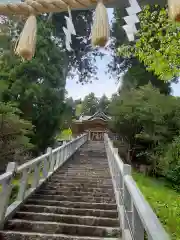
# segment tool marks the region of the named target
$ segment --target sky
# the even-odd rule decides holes
[[[98,97],[101,97],[104,93],[107,97],[111,97],[112,94],[117,92],[120,83],[118,84],[117,84],[115,79],[109,77],[111,76],[106,72],[108,63],[111,59],[110,53],[106,51],[106,56],[104,56],[101,60],[98,56],[96,60],[98,69],[97,74],[98,80],[94,81],[93,82],[92,84],[88,84],[80,85],[82,84],[77,84],[75,79],[67,79],[66,88],[68,92],[68,96],[73,98],[74,100],[77,99],[81,98],[82,99],[87,95],[92,92]],[[172,84],[172,91],[174,96],[180,96],[180,80],[178,84]],[[113,17],[113,9],[108,9],[109,22],[110,21],[112,21]]]

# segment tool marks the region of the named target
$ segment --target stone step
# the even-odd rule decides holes
[[[67,170],[70,171],[82,171],[86,169],[87,170],[95,170],[100,172],[103,171],[104,168],[105,170],[109,171],[109,166],[107,164],[101,165],[98,166],[94,164],[95,165],[92,165],[88,164],[90,165],[84,164],[83,164],[80,166],[76,165],[75,167],[73,164],[73,167],[69,167],[68,165]],[[58,172],[60,172],[63,170],[58,170]]]
[[[79,236],[74,236],[70,235],[58,234],[36,233],[28,232],[22,231],[24,232],[14,231],[5,231],[7,232],[1,231],[0,234],[0,239],[3,240],[122,240],[118,237],[119,238],[114,238],[110,236],[106,238],[106,237],[97,237]]]
[[[109,169],[107,168],[96,169],[96,168],[91,169],[85,168],[83,167],[82,169],[76,168],[78,169],[67,169],[65,173],[64,170],[60,170],[56,173],[59,174],[73,173],[71,174],[77,173],[81,173],[81,174],[85,172],[90,172],[102,175],[103,174],[108,174],[110,175]]]
[[[75,182],[77,183],[72,182],[68,182],[64,183],[60,182],[61,183],[57,182],[54,182],[48,181],[42,185],[42,187],[46,187],[44,186],[51,187],[60,187],[64,188],[65,187],[70,188],[74,188],[72,187],[77,188],[75,187],[83,189],[86,188],[84,189],[99,188],[104,189],[106,191],[108,189],[112,189],[113,187],[112,182],[111,180],[111,184],[105,184],[107,185],[98,182],[96,183],[83,183]]]
[[[20,209],[20,211],[25,212],[45,213],[64,214],[68,215],[72,215],[91,216],[108,218],[117,218],[118,216],[117,211],[113,210],[107,210],[95,209],[77,208],[60,207],[54,206],[38,205],[34,205],[26,204]]]
[[[101,171],[96,170],[92,170],[84,169],[80,171],[78,170],[68,170],[65,172],[57,172],[56,175],[64,175],[62,176],[67,175],[74,175],[72,176],[76,175],[75,176],[79,174],[80,175],[91,173],[92,175],[95,174],[95,175],[99,174],[100,177],[110,177],[110,173],[105,171],[105,169]]]
[[[68,162],[69,163],[65,166],[68,168],[77,168],[77,166],[81,167],[85,166],[89,167],[94,166],[94,167],[98,166],[96,167],[105,166],[109,166],[109,165],[108,161],[100,159],[102,160],[98,161],[97,162],[97,158],[93,159],[94,158],[85,157],[87,159],[84,159],[84,156],[83,158],[80,158],[74,159]]]
[[[39,221],[58,222],[70,224],[84,225],[95,226],[100,226],[115,227],[119,227],[119,223],[118,219],[107,218],[88,216],[83,216],[69,215],[57,214],[45,213],[25,212],[17,212],[14,218],[17,219],[30,220],[35,221]]]
[[[106,177],[105,173],[104,175],[95,174],[97,173],[83,172],[82,174],[80,173],[72,174],[67,172],[66,174],[57,174],[50,178],[53,180],[54,179],[59,179],[61,180],[69,178],[71,179],[78,180],[84,180],[85,177],[87,181],[87,176],[88,178],[88,180],[98,180],[96,179],[103,180],[110,180],[112,179],[109,173]]]
[[[110,179],[90,178],[90,180],[88,176],[86,176],[77,178],[76,176],[76,178],[68,176],[66,177],[55,177],[52,179],[47,181],[47,183],[50,182],[53,184],[56,183],[62,183],[66,184],[71,183],[75,184],[76,183],[85,184],[89,184],[100,183],[104,185],[104,184],[108,185],[112,185],[112,180]],[[89,181],[87,180],[88,178],[89,180]]]
[[[115,203],[115,199],[111,197],[101,197],[85,196],[71,196],[70,200],[72,201],[73,202],[84,202],[101,203]],[[31,198],[48,200],[66,201],[68,201],[69,200],[69,196],[57,195],[47,195],[37,194],[36,192],[36,194],[31,197]]]
[[[71,163],[70,161],[69,164],[78,165],[83,164],[81,165],[88,164],[95,165],[95,164],[99,165],[104,164],[108,164],[108,161],[106,159],[106,155],[105,157],[103,156],[95,157],[86,155],[87,156],[83,155],[80,155],[77,160],[77,158],[72,159]],[[100,159],[98,158],[100,157]]]
[[[81,165],[79,165],[80,169],[83,165],[83,167],[90,167],[90,169],[93,165],[95,169],[97,167],[98,168],[102,166],[110,167],[109,166],[107,161],[102,162],[104,161],[102,161],[98,163],[96,162],[98,161],[92,162],[91,159],[88,159],[91,161],[89,163],[85,163]],[[74,169],[76,167],[75,162],[76,161],[73,162],[68,164],[68,170],[69,168]],[[79,164],[78,162],[77,164]]]
[[[62,201],[51,200],[35,199],[30,199],[25,203],[32,205],[38,205],[55,206],[67,207],[74,208],[81,208],[96,209],[113,210],[117,210],[117,208],[116,204],[96,203],[80,202]]]
[[[57,195],[55,194],[60,195],[69,196],[71,198],[73,196],[85,196],[89,195],[87,196],[100,197],[114,197],[114,193],[112,191],[110,192],[98,192],[92,191],[92,192],[76,191],[70,191],[72,190],[66,191],[62,189],[50,190],[41,189],[36,193],[43,195],[41,194],[49,195],[47,194],[53,195]]]
[[[108,172],[109,173],[104,172],[103,174],[103,170],[101,173],[96,172],[98,171],[93,171],[85,170],[81,172],[79,171],[73,171],[75,172],[70,171],[66,171],[66,173],[58,173],[52,177],[60,177],[58,176],[63,177],[69,176],[74,177],[83,177],[88,176],[91,178],[89,179],[99,177],[101,179],[111,179],[110,173]]]
[[[120,232],[118,227],[113,227],[115,228],[109,227],[89,226],[84,225],[70,224],[61,223],[55,222],[33,221],[15,219],[8,221],[8,222],[6,226],[9,230],[13,231],[12,230],[16,229],[16,231],[22,231],[20,232],[26,231],[24,232],[31,231],[33,232],[44,233],[45,230],[48,234],[66,234],[84,236],[106,237],[110,235],[114,237],[118,237],[120,236]]]
[[[110,175],[106,176],[95,175],[88,173],[86,175],[85,171],[84,173],[80,175],[81,174],[75,174],[73,175],[69,173],[63,175],[61,174],[57,175],[57,174],[52,177],[51,178],[52,182],[54,180],[63,180],[68,179],[72,180],[71,179],[76,181],[80,181],[86,179],[87,182],[87,176],[89,181],[95,181],[99,180],[103,181],[104,180],[109,181],[107,180],[111,181],[111,179],[112,179]]]
[[[80,191],[88,193],[86,192],[91,192],[108,193],[112,193],[114,194],[113,186],[109,187],[110,188],[97,187],[91,188],[89,187],[87,188],[83,186],[69,186],[69,187],[65,185],[64,186],[54,185],[56,186],[48,184],[50,185],[46,186],[48,185],[44,185],[41,189],[42,190],[58,190],[66,192],[67,191]]]
[[[51,181],[49,180],[52,184],[57,183],[61,183],[65,184],[72,183],[73,180],[73,184],[78,184],[76,183],[85,184],[89,184],[90,186],[91,182],[93,184],[99,184],[99,183],[107,185],[112,184],[112,180],[110,179],[111,180],[107,179],[109,180],[103,179],[104,180],[99,179],[89,180],[89,182],[87,177],[77,180],[69,179],[53,178]]]
[[[11,220],[9,220],[5,226],[5,230],[0,232],[0,240],[85,240],[120,240],[120,236],[118,214],[114,194],[112,182],[105,150],[101,151],[103,144],[100,149],[98,143],[94,143],[88,147],[83,147],[44,183],[21,207]],[[98,150],[93,151],[91,149],[94,148]]]
[[[91,157],[90,159],[87,155],[87,157],[84,158],[84,157],[80,159],[79,158],[75,159],[74,158],[71,162],[70,160],[68,166],[70,168],[76,167],[76,165],[80,165],[81,167],[80,162],[84,162],[85,163],[81,165],[85,165],[89,166],[94,165],[98,167],[99,166],[106,165],[108,166],[109,164],[107,160],[106,159],[102,159],[99,161],[96,160],[98,159],[94,159],[94,161]]]

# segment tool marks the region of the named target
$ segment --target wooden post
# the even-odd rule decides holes
[[[7,208],[9,203],[10,198],[12,189],[12,183],[16,169],[17,166],[15,162],[10,162],[7,167],[6,172],[11,174],[9,178],[5,179],[3,183],[2,181],[2,191],[0,193],[0,229],[2,229],[4,225],[4,221],[6,213]]]
[[[133,204],[133,234],[134,240],[144,240],[144,228],[140,218],[137,211],[135,206]]]
[[[55,167],[58,168],[59,167],[60,159],[60,151],[58,150],[56,154],[56,163]]]
[[[32,185],[31,184],[32,188],[37,189],[35,188],[39,185],[40,173],[40,164],[36,164],[34,170],[33,178]]]
[[[122,232],[122,236],[123,240],[125,239],[125,236],[123,236],[123,233],[126,234],[127,230],[131,230],[129,229],[130,227],[129,225],[130,223],[132,227],[132,216],[133,218],[132,211],[132,201],[131,196],[128,192],[127,188],[124,183],[124,176],[129,175],[131,175],[131,166],[127,164],[124,164],[123,167],[123,204],[125,208],[123,224],[125,226],[123,226],[124,228]]]
[[[51,174],[54,170],[54,158],[52,152],[52,148],[49,147],[47,150],[47,151],[49,154],[49,161],[50,165],[49,172],[51,172]]]
[[[118,156],[118,148],[114,148],[115,155],[116,153]]]
[[[49,157],[46,157],[43,162],[43,178],[46,179],[48,175],[48,171],[50,167],[50,161],[49,163],[47,158]]]
[[[22,202],[24,199],[26,191],[28,180],[28,171],[30,170],[26,169],[25,169],[22,174],[21,180],[20,183],[20,188],[18,193],[17,200]]]
[[[88,136],[88,141],[92,140],[91,139],[91,131],[89,129]]]

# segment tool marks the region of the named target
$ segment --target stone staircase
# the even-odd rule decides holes
[[[5,224],[4,230],[0,232],[0,240],[73,240],[77,239],[86,240],[120,239],[121,235],[119,228],[119,223],[117,209],[115,201],[112,183],[107,160],[105,154],[104,144],[100,142],[87,142],[78,152],[50,177],[46,183],[41,186],[31,198],[29,198],[12,219]]]

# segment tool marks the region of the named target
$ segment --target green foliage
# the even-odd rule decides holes
[[[166,178],[172,182],[175,188],[179,188],[180,190],[180,157],[179,159],[180,153],[180,139],[179,135],[177,136],[176,136],[172,142],[166,146],[160,160],[160,169],[162,169],[162,173]]]
[[[125,10],[122,8],[115,8],[113,14],[114,12],[114,17],[112,22],[111,35],[112,36],[111,43],[109,47],[111,51],[111,53],[112,59],[108,65],[108,71],[112,74],[114,78],[117,78],[117,80],[120,80],[120,76],[122,72],[126,71],[126,70],[130,64],[131,66],[131,60],[129,57],[125,57],[125,55],[121,56],[122,55],[118,54],[118,47],[122,45],[123,44],[128,44],[128,40],[125,32],[123,28],[122,27],[124,23],[124,21],[122,17],[123,16],[125,15],[123,11]]]
[[[64,51],[59,43],[52,36],[52,32],[53,26],[45,20],[40,17],[38,19],[38,26],[37,45],[36,54],[32,61],[22,61],[18,58],[12,55],[2,54],[0,65],[1,68],[0,77],[6,80],[8,86],[7,90],[3,92],[3,102],[11,101],[16,103],[18,108],[21,110],[21,117],[26,120],[31,121],[34,127],[33,130],[34,133],[31,138],[31,142],[35,145],[35,154],[44,151],[47,146],[53,145],[54,138],[61,125],[62,116],[64,105],[65,82],[64,73]],[[17,30],[21,27],[19,25]]]
[[[123,74],[120,90],[121,93],[125,91],[128,91],[132,89],[133,88],[139,88],[139,87],[147,84],[150,83],[160,91],[160,93],[169,94],[171,93],[171,86],[170,82],[165,82],[160,80],[151,72],[149,72],[147,71],[145,66],[137,60],[135,61],[134,59],[132,66],[128,68],[128,69],[124,75]]]
[[[91,40],[89,37],[91,33],[91,28],[93,17],[93,10],[75,10],[77,11],[72,11],[72,15],[73,23],[75,27],[76,31],[76,36],[72,36],[72,45],[71,43],[72,50],[71,52],[65,51],[66,57],[65,59],[66,63],[66,76],[69,75],[72,77],[76,76],[76,77],[80,83],[84,83],[91,82],[92,78],[96,78],[96,69],[97,71],[96,62],[96,57],[103,54],[97,49],[93,49],[91,44]],[[65,16],[67,16],[67,13],[61,13],[63,12],[54,14],[53,13],[52,22],[55,27],[54,32],[55,36],[63,40],[63,47],[65,50],[65,37],[64,33],[62,29],[66,24]]]
[[[74,100],[70,97],[71,98],[66,98],[65,101],[63,110],[62,119],[62,129],[65,129],[70,127],[72,122],[72,119],[75,118],[75,104]]]
[[[124,57],[131,56],[137,57],[140,61],[144,63],[148,71],[153,71],[160,79],[165,80],[170,80],[175,77],[178,77],[180,72],[179,69],[180,62],[178,54],[180,50],[179,40],[180,36],[179,29],[179,25],[176,24],[168,19],[168,13],[167,9],[161,8],[157,6],[146,6],[139,16],[140,20],[140,28],[137,35],[138,39],[134,45],[129,45],[123,46],[119,48],[119,54]]]
[[[56,138],[58,140],[70,140],[72,137],[72,131],[69,127],[68,129],[64,129],[60,134],[61,135],[57,135]]]
[[[24,163],[28,158],[28,151],[32,149],[33,145],[30,142],[30,141],[29,137],[32,132],[32,126],[30,122],[26,121],[19,117],[20,113],[19,109],[13,104],[9,102],[6,103],[0,102],[0,160],[1,158],[0,167],[0,171],[4,170],[5,166],[6,166],[7,162],[12,161],[12,159],[20,164],[20,163]]]
[[[180,111],[179,107],[180,99],[170,96],[166,96],[160,93],[157,89],[153,88],[149,83],[148,85],[123,93],[113,101],[110,106],[112,117],[112,126],[115,130],[123,139],[124,143],[128,146],[127,148],[130,153],[130,160],[127,156],[127,161],[131,162],[136,161],[148,164],[150,164],[153,172],[157,173],[159,161],[156,157],[157,152],[159,152],[160,146],[164,146],[165,144],[170,143],[177,134],[180,128],[179,122],[180,118]]]
[[[81,114],[82,112],[82,104],[77,104],[76,106],[76,110],[75,114],[78,118]]]
[[[172,240],[180,240],[180,194],[169,187],[167,186],[166,182],[158,180],[145,176],[142,174],[134,172],[133,176],[143,194],[148,201],[155,212],[166,229],[170,234]]]
[[[109,112],[109,106],[110,102],[106,95],[105,94],[99,99],[98,108],[98,109],[105,113],[106,114],[110,113]]]
[[[113,39],[112,43],[110,47],[112,54],[112,60],[109,65],[109,70],[117,80],[122,82],[121,86],[119,91],[122,93],[125,89],[125,91],[135,87],[136,88],[147,84],[150,82],[151,84],[159,89],[161,93],[169,94],[171,91],[170,83],[168,82],[160,81],[159,77],[152,71],[148,71],[145,63],[140,61],[139,57],[135,55],[136,47],[134,42],[129,42],[126,36],[126,34],[122,26],[124,23],[122,19],[122,9],[114,9],[114,19],[112,25],[112,33]],[[143,46],[148,44],[149,42],[145,44],[143,42]]]
[[[88,115],[90,116],[92,115],[99,110],[107,114],[109,113],[109,106],[110,102],[106,95],[104,95],[100,98],[98,98],[93,94],[95,93],[90,93],[89,95],[85,96],[84,100],[82,101],[81,110],[84,115]]]
[[[94,114],[98,109],[98,99],[95,95],[94,93],[91,93],[85,97],[82,103],[82,111],[84,115],[88,115],[90,116]]]

